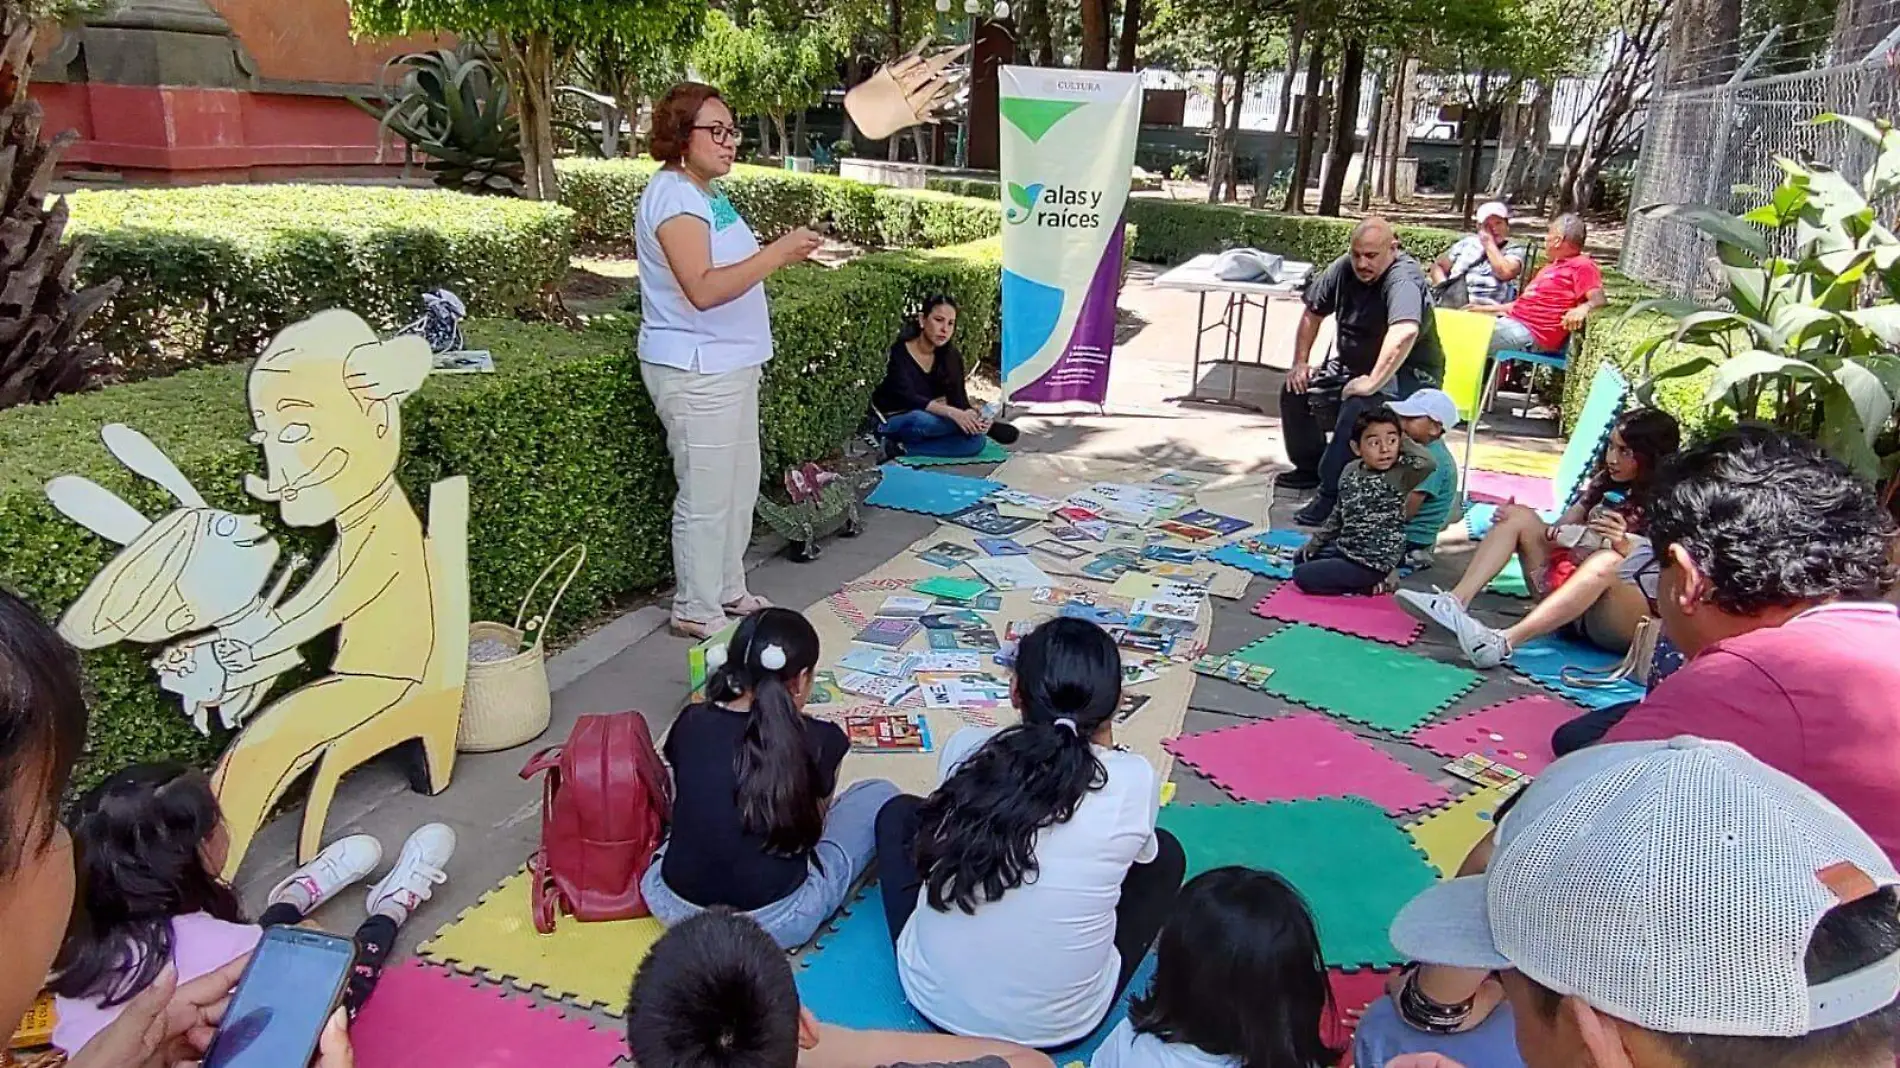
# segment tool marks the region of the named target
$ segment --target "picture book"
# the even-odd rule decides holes
[[[1192,669],[1197,673],[1223,679],[1256,690],[1262,689],[1274,672],[1274,668],[1244,662],[1227,655],[1207,655],[1194,660]]]
[[[1116,635],[1118,645],[1123,648],[1165,657],[1171,657],[1180,638],[1170,635],[1153,634],[1124,628],[1110,632]]]
[[[921,673],[969,672],[980,670],[981,656],[975,652],[958,650],[952,651],[933,650],[916,656],[915,671]]]
[[[977,551],[971,547],[947,541],[941,541],[918,553],[922,558],[941,567],[953,568],[978,555]]]
[[[905,595],[894,595],[886,598],[874,615],[881,617],[904,618],[917,618],[929,612],[934,604],[934,600],[928,597]]]
[[[1216,530],[1184,523],[1174,520],[1168,520],[1158,524],[1157,529],[1165,532],[1172,536],[1197,544],[1216,539],[1220,536]]]
[[[1171,598],[1158,595],[1140,599],[1134,602],[1130,612],[1131,616],[1151,616],[1185,621],[1191,623],[1198,622],[1201,612],[1200,599]]]
[[[839,668],[847,671],[865,673],[896,678],[908,678],[916,669],[916,655],[883,651],[871,648],[852,648],[838,662]]]
[[[1082,575],[1105,582],[1112,582],[1120,578],[1131,570],[1130,566],[1123,561],[1099,557],[1081,568]]]
[[[1053,538],[1065,543],[1092,542],[1097,539],[1071,525],[1059,525],[1051,528],[1050,533]]]
[[[901,619],[875,618],[853,638],[855,642],[893,648],[901,647],[921,630],[921,626],[915,620]]]
[[[909,678],[895,678],[858,672],[847,672],[839,677],[840,687],[850,693],[874,699],[888,706],[897,704],[915,690],[916,684]]]
[[[1122,665],[1122,682],[1124,687],[1142,684],[1160,678],[1156,665],[1166,663],[1162,661],[1145,659],[1125,660]]]
[[[1188,565],[1197,561],[1201,554],[1193,549],[1163,544],[1147,545],[1143,551],[1143,556],[1147,559],[1165,564]]]
[[[1017,556],[1026,555],[1029,550],[1012,538],[994,538],[986,537],[976,539],[976,544],[988,555],[992,557]]]
[[[1072,504],[1068,504],[1055,510],[1054,515],[1058,518],[1073,524],[1089,521],[1097,521],[1101,519],[1100,514],[1088,508]]]
[[[1064,561],[1072,561],[1090,554],[1088,550],[1059,540],[1045,540],[1031,544],[1031,548]],[[1061,536],[1058,530],[1056,537]]]
[[[1018,655],[1020,639],[1005,639],[993,655],[992,659],[997,665],[1006,669],[1013,669]]]
[[[985,624],[947,629],[932,630],[928,632],[929,647],[933,650],[942,651],[966,650],[982,653],[993,653],[999,648],[1000,643],[994,631]]]
[[[715,634],[690,648],[688,652],[688,665],[689,689],[695,699],[701,696],[706,680],[710,673],[710,669],[706,661],[706,653],[715,646],[725,646],[729,644],[739,623],[735,620]]]
[[[1033,523],[1042,521],[1047,518],[1047,511],[1003,502],[991,505],[999,516],[1010,519],[1024,519]]]
[[[934,747],[928,722],[922,713],[870,711],[853,711],[844,716],[844,726],[852,751],[869,753],[886,752],[932,752]]]
[[[1195,489],[1205,484],[1208,476],[1195,475],[1171,469],[1161,473],[1151,480],[1151,485],[1172,489]]]
[[[1168,563],[1151,563],[1147,572],[1155,578],[1169,581],[1204,592],[1213,582],[1216,573],[1210,568]]]
[[[1524,772],[1489,759],[1477,753],[1469,753],[1446,764],[1444,769],[1454,775],[1482,786],[1499,786],[1513,792],[1525,782]]]
[[[1060,586],[1051,586],[1035,590],[1031,595],[1032,602],[1041,605],[1059,606],[1072,602],[1093,605],[1098,603],[1102,595],[1089,591]]]
[[[959,609],[952,611],[927,613],[919,618],[919,623],[928,630],[948,629],[968,625],[980,625],[986,622],[983,616],[971,610]]]
[[[814,673],[812,687],[809,697],[810,702],[816,704],[837,704],[842,702],[843,696],[835,671],[821,670]]]
[[[1178,524],[1214,530],[1219,536],[1226,537],[1253,526],[1249,521],[1203,509],[1196,509],[1175,515],[1172,521]]]
[[[1136,693],[1124,690],[1113,718],[1118,723],[1125,722],[1142,709],[1151,699],[1150,695]]]
[[[1003,504],[1033,510],[1045,516],[1059,504],[1056,500],[1020,490],[1006,487],[992,492],[984,498],[985,502],[999,505]]]
[[[989,584],[978,580],[939,576],[932,576],[910,584],[914,592],[961,605],[990,590]]]
[[[1072,520],[1072,526],[1091,540],[1099,542],[1106,541],[1111,528],[1109,522],[1105,519],[1092,519],[1088,520]]]
[[[1059,613],[1062,617],[1081,619],[1102,627],[1127,626],[1131,618],[1126,612],[1114,608],[1091,605],[1072,601],[1063,605]]]
[[[978,503],[946,517],[948,521],[982,534],[997,537],[1011,535],[1034,525],[1036,519],[1002,516],[993,505]]]
[[[1146,546],[1146,533],[1137,528],[1129,526],[1110,526],[1104,539],[1104,544],[1113,547],[1124,547],[1140,550]]]
[[[920,674],[919,681],[926,708],[994,708],[1009,704],[1010,699],[1010,686],[1005,680],[979,673],[939,674]]]
[[[1002,610],[1003,604],[1000,594],[992,592],[987,592],[979,595],[970,602],[970,607],[973,611],[992,613]]]
[[[1026,556],[1001,556],[969,561],[968,566],[997,590],[1005,591],[1048,587],[1054,584],[1054,580]]]
[[[1147,566],[1139,551],[1128,547],[1115,547],[1105,549],[1099,553],[1098,559],[1110,560],[1122,563],[1133,569],[1145,570]]]
[[[925,550],[917,553],[920,558],[940,568],[951,569],[961,566],[963,561],[956,557],[950,556],[930,550]]]

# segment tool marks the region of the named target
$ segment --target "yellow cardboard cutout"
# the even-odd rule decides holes
[[[154,661],[163,689],[177,694],[201,731],[214,708],[227,725],[245,724],[217,766],[214,783],[232,843],[224,875],[233,876],[271,808],[295,778],[314,768],[299,841],[299,861],[315,856],[336,784],[353,767],[401,743],[421,742],[430,793],[446,788],[452,771],[466,669],[468,482],[448,478],[431,486],[427,537],[394,473],[400,454],[400,402],[419,387],[432,366],[428,344],[416,336],[380,341],[368,325],[348,311],[328,311],[279,332],[250,370],[247,394],[267,474],[246,476],[246,489],[256,499],[276,504],[290,526],[336,526],[336,539],[298,591],[285,597],[291,575],[305,564],[296,558],[263,590],[280,552],[259,519],[211,509],[157,447],[128,427],[106,427],[107,446],[128,467],[168,489],[184,507],[154,523],[96,484],[67,475],[48,484],[47,494],[63,513],[125,547],[60,620],[61,634],[80,648],[179,639]],[[280,675],[300,661],[299,646],[334,628],[338,648],[328,673],[249,716]]]

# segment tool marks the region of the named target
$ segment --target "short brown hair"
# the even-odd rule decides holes
[[[677,83],[654,105],[648,152],[656,160],[663,163],[678,163],[683,159],[701,108],[707,100],[724,100],[718,90],[707,84],[689,81]]]

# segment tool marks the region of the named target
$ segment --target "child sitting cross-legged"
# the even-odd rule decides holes
[[[698,913],[667,931],[648,952],[632,982],[627,1011],[629,1050],[639,1068],[880,1068],[891,1065],[934,1065],[976,1068],[1053,1068],[1048,1056],[1004,1041],[926,1033],[860,1031],[824,1024],[801,1006],[790,960],[754,920],[721,907]]]
[[[1407,549],[1407,525],[1425,499],[1420,487],[1438,466],[1429,453],[1402,433],[1400,417],[1383,407],[1363,412],[1353,424],[1351,446],[1356,458],[1341,473],[1338,504],[1324,526],[1300,549],[1291,579],[1300,590],[1315,595],[1362,594],[1387,591],[1396,585],[1396,574]]]
[[[79,901],[50,985],[56,996],[54,1044],[67,1053],[80,1049],[170,965],[180,984],[218,969],[255,948],[265,927],[297,924],[338,892],[369,875],[380,864],[383,849],[374,837],[357,834],[334,842],[272,890],[267,908],[256,922],[246,921],[234,890],[219,877],[230,841],[207,777],[180,765],[136,765],[113,776],[81,798],[70,821],[78,868]],[[367,918],[355,931],[356,959],[342,1002],[352,1018],[373,992],[399,927],[446,877],[443,870],[455,848],[454,830],[440,823],[424,825],[410,836],[393,868],[367,892]]]
[[[1329,1005],[1330,988],[1314,922],[1298,892],[1277,875],[1242,867],[1223,867],[1200,874],[1184,886],[1156,943],[1156,971],[1147,993],[1134,999],[1128,1017],[1111,1032],[1093,1058],[1091,1068],[1319,1068],[1337,1063],[1341,1052],[1325,1045],[1320,1026]]]

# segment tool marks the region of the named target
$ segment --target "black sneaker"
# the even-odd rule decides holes
[[[999,421],[992,423],[987,433],[989,438],[1001,445],[1008,446],[1015,444],[1020,436],[1020,430],[1012,424]]]
[[[1330,516],[1336,505],[1335,499],[1321,495],[1314,498],[1294,515],[1293,520],[1296,525],[1309,528],[1315,528],[1324,524]]]
[[[1277,487],[1299,490],[1310,490],[1318,488],[1320,481],[1319,475],[1315,472],[1308,472],[1295,469],[1278,476],[1276,483]]]

